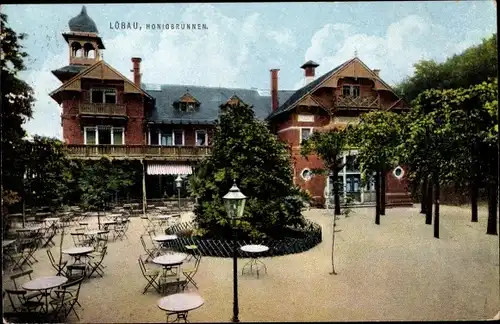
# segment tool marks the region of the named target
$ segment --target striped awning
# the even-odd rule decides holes
[[[193,173],[192,171],[192,167],[188,165],[182,165],[160,164],[149,164],[147,165],[147,169],[146,171],[148,175],[188,175]]]

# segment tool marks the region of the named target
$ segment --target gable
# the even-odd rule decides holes
[[[81,91],[81,79],[108,80],[115,80],[124,81],[124,93],[133,93],[142,94],[150,97],[150,95],[145,92],[131,81],[119,72],[103,61],[102,60],[85,69],[66,82],[57,89],[50,93],[50,96],[57,101],[60,99],[58,94],[64,91]]]
[[[185,93],[178,101],[179,102],[188,103],[199,104],[200,102],[189,93]]]
[[[228,105],[236,105],[245,104],[240,98],[235,95],[234,95],[227,100],[225,104]]]

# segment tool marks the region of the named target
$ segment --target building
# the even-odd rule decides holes
[[[278,69],[271,70],[271,86],[269,91],[176,85],[149,85],[141,82],[141,58],[132,58],[133,81],[129,79],[104,61],[101,54],[105,47],[94,22],[83,7],[81,13],[69,21],[69,31],[62,34],[69,46],[69,64],[52,72],[63,84],[49,95],[62,107],[61,117],[64,141],[71,157],[79,159],[96,159],[107,156],[117,159],[139,159],[144,165],[144,188],[148,199],[161,197],[175,193],[174,178],[178,175],[187,176],[191,174],[198,161],[211,153],[211,141],[214,124],[218,117],[220,105],[230,101],[239,100],[254,107],[256,117],[262,120],[268,120],[278,137],[290,144],[294,167],[294,181],[307,190],[321,203],[330,180],[318,176],[310,177],[310,170],[322,165],[318,159],[304,160],[299,153],[300,141],[319,128],[354,121],[363,112],[372,109],[405,109],[404,104],[378,75],[377,70],[371,70],[357,58],[353,58],[315,80],[315,68],[319,65],[311,61],[301,66],[305,71],[305,86],[296,91],[279,90],[278,85]],[[387,175],[388,203],[409,203],[403,169],[397,169]],[[352,193],[361,204],[373,201],[371,188],[361,189],[359,170],[347,168],[342,174],[347,191]],[[352,160],[353,156],[346,156],[346,160]]]

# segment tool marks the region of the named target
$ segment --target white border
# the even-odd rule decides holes
[[[399,166],[398,165],[395,169],[394,167],[393,173],[394,177],[396,177],[398,179],[404,178],[403,177],[405,173],[403,168]],[[396,170],[397,170],[400,169],[401,171],[401,173],[398,177],[396,174]]]
[[[310,181],[312,178],[313,177],[312,172],[309,168],[304,168],[300,173],[301,178],[306,181]],[[308,178],[304,177],[304,172],[305,172],[307,171],[311,172],[311,176]]]

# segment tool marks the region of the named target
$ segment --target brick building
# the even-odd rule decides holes
[[[69,21],[69,31],[62,34],[69,46],[69,64],[52,72],[63,84],[49,95],[62,107],[61,119],[63,130],[63,138],[71,157],[81,159],[97,159],[103,156],[109,156],[116,159],[139,159],[144,167],[144,189],[148,199],[158,198],[175,193],[174,179],[178,174],[187,178],[200,159],[210,154],[212,130],[219,114],[220,105],[232,100],[239,100],[253,107],[257,118],[267,120],[278,137],[290,145],[294,169],[294,181],[310,192],[317,201],[321,202],[331,186],[329,177],[311,176],[310,170],[321,166],[321,161],[311,156],[308,161],[299,155],[300,141],[319,129],[356,121],[361,113],[375,109],[398,110],[406,109],[405,104],[379,76],[377,70],[370,70],[362,61],[355,57],[316,79],[315,74],[316,63],[308,61],[302,67],[305,71],[305,85],[297,91],[280,90],[278,86],[278,69],[271,70],[271,88],[267,90],[175,85],[156,85],[141,83],[141,58],[131,58],[132,81],[104,61],[101,54],[105,47],[94,22],[83,7],[81,13]],[[373,184],[361,189],[359,168],[355,164],[355,151],[344,157],[348,163],[341,175],[345,187],[344,194],[351,194],[359,204],[365,204],[374,201]],[[387,174],[387,200],[389,204],[407,204],[409,199],[404,170],[399,167]]]

